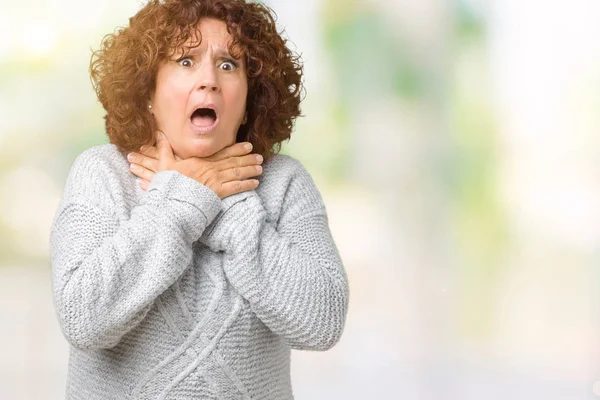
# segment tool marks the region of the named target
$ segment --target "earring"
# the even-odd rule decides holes
[[[152,110],[152,105],[150,104],[148,104],[148,109],[151,110]]]

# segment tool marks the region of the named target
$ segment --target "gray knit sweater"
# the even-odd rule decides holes
[[[209,188],[176,171],[163,171],[155,174],[147,192],[139,188],[126,160],[111,143],[85,150],[73,163],[52,227],[50,240],[54,299],[60,325],[71,346],[67,387],[68,399],[293,399],[290,374],[290,349],[327,350],[337,342],[343,330],[348,305],[348,289],[346,275],[330,231],[323,201],[311,178],[298,161],[278,154],[265,164],[258,189],[221,199]]]

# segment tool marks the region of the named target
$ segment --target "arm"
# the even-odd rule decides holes
[[[281,215],[277,225],[266,220],[266,212],[259,197],[254,190],[237,196],[239,200],[235,203],[230,199],[223,200],[226,210],[215,224],[213,229],[200,239],[214,250],[224,250],[226,260],[224,266],[226,275],[239,294],[248,300],[253,311],[273,332],[283,337],[293,349],[325,350],[331,348],[340,338],[345,321],[348,303],[348,288],[346,275],[328,226],[326,212],[319,193],[307,172],[298,164],[285,196]]]
[[[115,173],[102,161],[79,156],[71,169],[63,197],[53,223],[50,240],[54,298],[60,324],[65,336],[74,346],[82,348],[108,348],[116,345],[125,334],[143,319],[156,297],[176,281],[192,261],[192,243],[198,238],[220,209],[220,200],[210,189],[175,171],[163,171],[154,176],[148,192],[138,205],[131,210],[130,219],[122,222],[114,216],[116,192],[109,182]]]

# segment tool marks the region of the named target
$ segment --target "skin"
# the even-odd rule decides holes
[[[201,183],[211,189],[222,199],[236,193],[255,189],[258,185],[258,180],[248,178],[261,175],[263,156],[256,154],[249,154],[253,148],[249,142],[238,143],[226,147],[212,156],[204,158],[198,157],[193,157],[186,159],[177,159],[169,142],[164,135],[158,133],[157,146],[147,146],[139,153],[132,152],[128,155],[128,159],[131,163],[130,170],[133,174],[140,178],[140,185],[145,191],[156,172],[167,170],[175,170]]]
[[[159,130],[165,133],[176,155],[182,158],[197,157],[208,157],[227,146],[233,144],[240,126],[246,118],[246,102],[248,86],[244,60],[233,57],[227,50],[233,39],[227,31],[227,25],[222,21],[211,18],[202,18],[198,26],[202,41],[197,47],[178,53],[159,64],[156,77],[156,88],[151,97],[151,112],[155,119]],[[213,104],[217,113],[217,126],[210,132],[202,134],[193,131],[190,118],[196,107]]]
[[[262,174],[262,156],[250,153],[252,149],[251,143],[234,143],[240,126],[246,119],[247,76],[243,61],[232,57],[227,50],[232,39],[224,22],[210,18],[200,20],[199,27],[202,37],[202,42],[186,54],[180,54],[160,64],[157,72],[156,89],[151,98],[152,112],[160,131],[156,133],[157,146],[148,146],[128,155],[131,172],[140,178],[140,186],[146,191],[154,173],[165,170],[175,170],[198,181],[211,189],[222,199],[233,194],[254,189],[258,186],[258,179],[248,179]],[[196,107],[209,103],[216,107],[218,118],[216,126],[209,133],[199,134],[191,128],[190,117]]]

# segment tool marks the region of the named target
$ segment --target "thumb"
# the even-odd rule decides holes
[[[165,135],[162,131],[158,131],[156,137],[157,135],[157,148],[159,155],[159,159],[164,160],[169,160],[169,161],[174,159],[173,151],[169,142]]]

